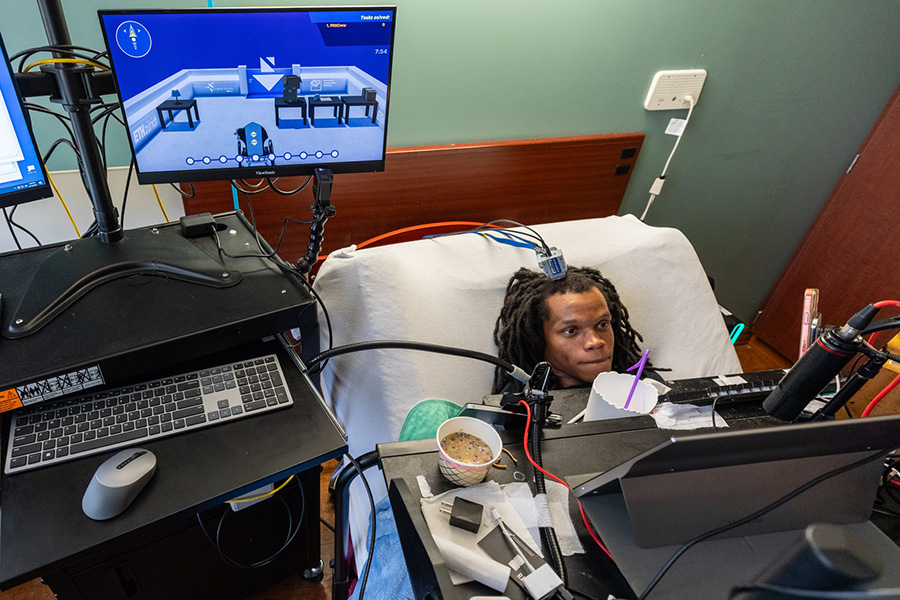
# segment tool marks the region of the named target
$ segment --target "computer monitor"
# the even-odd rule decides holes
[[[736,522],[775,501],[819,475],[900,446],[900,415],[883,417],[788,425],[673,437],[649,450],[602,473],[568,477],[574,496],[581,498],[588,516],[594,520],[598,504],[592,496],[621,492],[625,499],[635,542],[643,548],[680,544],[717,527]],[[869,518],[883,464],[881,460],[873,460],[820,483],[789,502],[717,538],[759,534],[803,528],[814,522],[843,523],[863,522]]]
[[[30,122],[17,89],[5,46],[0,36],[0,47],[2,51],[3,65],[0,69],[0,136],[0,207],[6,208],[24,202],[50,197],[53,193],[30,126]]]
[[[127,126],[140,184],[308,175],[318,168],[327,168],[336,173],[384,170],[395,13],[395,7],[278,8],[170,10],[100,10],[99,16]]]

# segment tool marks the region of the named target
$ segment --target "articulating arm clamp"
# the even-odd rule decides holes
[[[336,214],[335,208],[331,206],[330,201],[333,178],[331,170],[327,169],[316,169],[313,190],[315,199],[311,209],[314,218],[310,226],[310,232],[309,241],[306,253],[298,262],[298,268],[302,274],[306,275],[317,262],[324,235],[324,227],[326,220]]]

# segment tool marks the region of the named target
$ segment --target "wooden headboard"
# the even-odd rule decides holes
[[[338,213],[327,222],[321,255],[396,229],[432,222],[460,220],[484,222],[504,218],[531,224],[617,215],[644,138],[642,132],[395,149],[388,150],[384,173],[335,174],[331,201]],[[251,198],[259,232],[274,246],[286,215],[305,222],[311,218],[312,185],[294,197],[280,196],[268,190]],[[184,199],[185,214],[224,212],[234,207],[228,181],[196,183],[194,197]],[[279,254],[285,260],[295,261],[304,254],[308,241],[308,227],[290,224]],[[306,178],[291,178],[278,181],[279,189],[294,189]],[[241,194],[241,207],[249,218],[250,212]]]

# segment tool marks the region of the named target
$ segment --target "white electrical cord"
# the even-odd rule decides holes
[[[655,198],[660,194],[664,183],[667,170],[672,159],[677,149],[692,114],[695,104],[694,98],[690,95],[685,95],[684,100],[689,103],[688,113],[682,131],[681,131],[660,175],[654,182],[650,190],[650,196],[647,204],[640,218],[643,222]]]

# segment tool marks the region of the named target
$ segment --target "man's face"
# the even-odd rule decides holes
[[[543,324],[545,339],[544,359],[549,363],[562,388],[582,383],[591,383],[599,373],[611,370],[614,345],[614,334],[607,302],[599,289],[593,288],[583,293],[569,293],[552,295],[546,300],[549,315]]]

